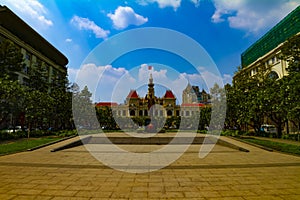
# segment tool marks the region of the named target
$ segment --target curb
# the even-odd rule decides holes
[[[243,152],[250,152],[250,150],[244,148],[228,142],[221,139],[219,139],[218,141],[218,145],[219,143],[220,145],[229,147]]]
[[[52,149],[51,152],[54,152],[70,148],[82,145],[86,140],[89,141],[92,137],[93,136],[89,136],[83,139],[80,139],[75,141],[59,147]]]
[[[260,145],[245,141],[241,139],[236,138],[231,136],[226,136],[237,141],[242,142],[249,145],[262,149],[270,152],[273,152],[274,150],[270,148],[266,147]]]
[[[60,142],[73,138],[78,136],[76,135],[72,136],[71,136],[64,138],[63,138],[59,140],[51,142],[41,145],[38,146],[33,148],[27,149],[27,151],[33,151],[41,148],[55,144]]]
[[[250,152],[250,150],[244,148],[231,143],[226,141],[219,138],[215,138],[211,136],[211,137],[208,138],[212,140],[215,142],[215,143],[223,146],[238,150],[244,152]]]
[[[51,152],[54,152],[62,150],[67,149],[74,147],[79,146],[90,141],[92,138],[92,136],[89,136],[83,139],[80,139],[62,146],[52,149]],[[224,146],[244,152],[250,152],[250,150],[244,148],[226,141],[223,140],[219,138],[218,139],[213,137],[210,137],[208,138],[216,144],[218,144]]]

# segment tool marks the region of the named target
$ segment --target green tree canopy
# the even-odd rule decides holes
[[[299,96],[300,92],[300,36],[299,34],[292,37],[285,42],[282,48],[281,55],[281,59],[286,60],[288,64],[288,66],[287,70],[289,74],[287,77],[284,77],[285,89],[285,98],[288,118],[297,128],[299,133],[300,127],[300,100]]]
[[[8,40],[4,40],[0,42],[0,77],[5,78],[7,75],[15,79],[17,78],[17,74],[16,76],[15,72],[20,72],[22,69],[23,63],[22,65],[23,59],[23,57],[20,50],[15,44]]]

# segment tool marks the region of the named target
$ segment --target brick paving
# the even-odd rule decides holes
[[[86,150],[84,146],[80,146],[55,152],[49,150],[79,139],[75,138],[34,151],[14,154],[0,157],[0,199],[85,199],[203,199],[207,200],[228,199],[233,200],[272,199],[300,199],[300,157],[274,152],[270,152],[221,136],[223,140],[250,150],[249,153],[219,145],[214,146],[213,150],[203,160],[197,156],[201,145],[197,144],[191,145],[185,153],[176,161],[170,165],[160,170],[148,173],[128,173],[114,170],[100,163]],[[119,146],[135,151],[142,148],[138,145],[123,145]],[[159,149],[159,146],[153,145],[151,146]]]

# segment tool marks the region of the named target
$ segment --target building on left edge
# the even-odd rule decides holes
[[[67,73],[67,69],[68,59],[59,51],[38,33],[8,8],[8,7],[0,5],[0,42],[7,39],[15,44],[20,50],[23,56],[23,69],[17,73],[18,75],[18,79],[21,84],[27,85],[30,81],[28,75],[29,70],[32,66],[43,67],[47,73],[47,78],[50,84],[48,85],[54,85],[53,81],[66,78]],[[48,89],[51,91],[51,88]]]

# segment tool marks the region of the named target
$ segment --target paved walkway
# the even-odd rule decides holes
[[[52,149],[76,140],[76,138],[31,152],[26,152],[0,157],[0,199],[128,199],[203,199],[207,200],[222,199],[238,200],[263,199],[300,199],[300,157],[273,152],[269,152],[231,139],[222,137],[226,141],[250,150],[250,152],[243,152],[223,146],[216,145],[210,154],[203,159],[198,158],[199,149],[201,145],[197,144],[190,146],[183,156],[169,166],[155,172],[139,174],[116,171],[100,163],[86,150],[84,146],[80,146],[56,152],[49,152]],[[120,147],[133,150],[141,149],[137,145],[120,145]]]

